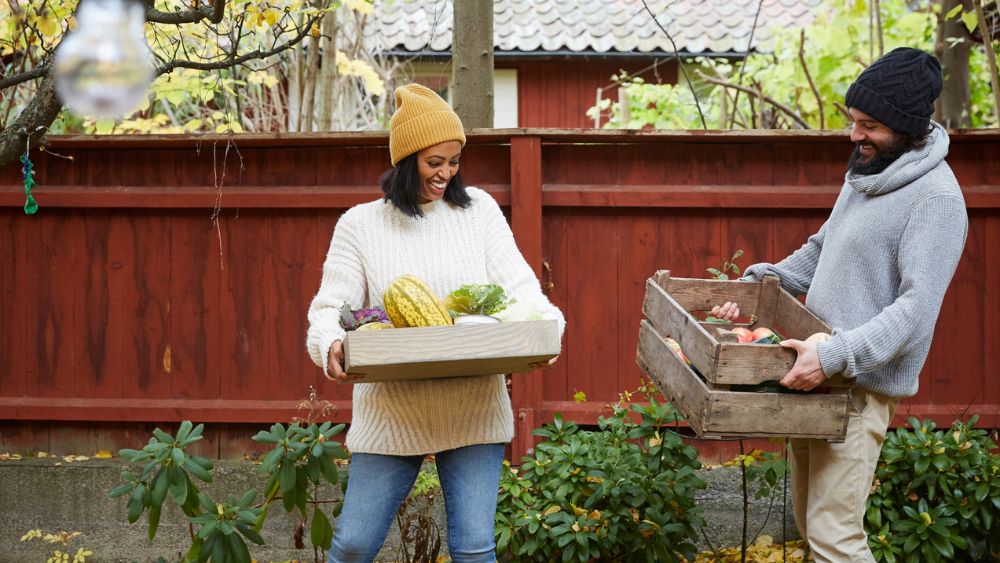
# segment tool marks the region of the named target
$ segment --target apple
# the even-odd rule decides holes
[[[667,337],[665,340],[669,349],[673,352],[686,364],[690,366],[691,364],[690,360],[684,355],[680,346],[673,338]]]
[[[775,333],[770,329],[766,327],[757,327],[752,332],[752,340],[760,340],[758,339],[774,336]]]
[[[732,329],[731,328],[731,332],[737,334],[738,339],[738,343],[744,344],[752,342],[754,340],[752,332],[748,329],[744,327],[736,327]]]
[[[806,342],[823,342],[831,340],[831,335],[827,333],[823,332],[819,332],[811,335],[804,341]]]

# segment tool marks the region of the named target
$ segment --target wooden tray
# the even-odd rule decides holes
[[[539,362],[546,362],[560,353],[560,343],[557,320],[540,320],[489,324],[474,324],[348,332],[344,340],[345,370],[347,374],[362,376],[356,383],[469,376],[527,372],[535,370]]]
[[[843,441],[846,434],[849,396],[843,393],[823,394],[800,394],[765,392],[737,392],[711,388],[688,366],[668,348],[666,342],[646,319],[640,322],[638,364],[696,433],[699,437],[764,437],[779,436],[827,439],[833,441]]]

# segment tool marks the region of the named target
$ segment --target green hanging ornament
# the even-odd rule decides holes
[[[35,186],[33,164],[27,152],[19,158],[22,163],[22,172],[24,177],[24,181],[26,200],[24,207],[24,212],[29,215],[35,214],[38,209],[37,203],[31,192],[33,186]]]

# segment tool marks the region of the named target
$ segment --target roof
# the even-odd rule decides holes
[[[497,53],[523,53],[554,52],[566,54],[674,53],[670,41],[646,11],[642,0],[495,0],[494,5],[494,44]],[[746,52],[760,0],[645,0],[659,22],[672,36],[680,52],[690,55],[709,54],[741,54]],[[453,15],[452,0],[376,0],[370,38],[382,52],[447,53],[451,48]],[[750,50],[766,50],[774,27],[802,26],[809,23],[822,0],[764,0]]]

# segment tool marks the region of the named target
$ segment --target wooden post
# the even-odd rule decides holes
[[[541,279],[542,269],[542,202],[541,139],[537,136],[517,136],[511,138],[511,218],[512,230],[520,251],[537,276]],[[533,448],[535,440],[531,433],[536,425],[536,414],[542,403],[542,375],[541,370],[515,377],[512,382],[512,398],[515,417],[515,437],[512,446],[512,461],[517,462]]]
[[[493,39],[493,2],[489,0],[463,0],[454,2],[454,15],[452,51],[452,105],[466,128],[492,128],[494,120]]]

